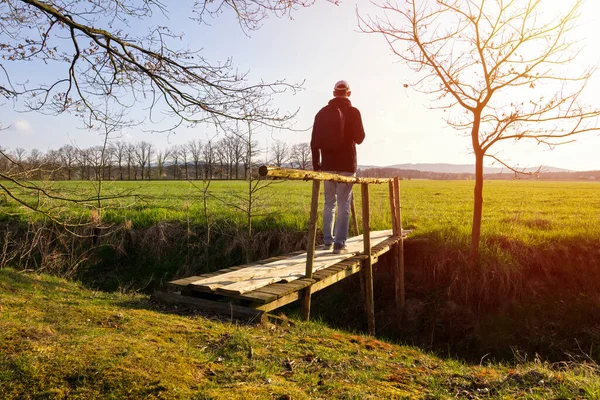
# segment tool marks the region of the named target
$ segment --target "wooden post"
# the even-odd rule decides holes
[[[311,206],[308,238],[307,251],[306,272],[305,274],[307,278],[312,278],[315,248],[316,234],[317,226],[320,185],[320,181],[314,180],[313,182]],[[308,321],[310,317],[311,295],[311,286],[308,286],[303,293],[303,311],[302,316],[305,321]]]
[[[394,184],[392,180],[390,180],[389,183],[389,194],[390,206],[392,223],[392,227],[393,235],[398,235],[398,229],[396,213],[396,209],[394,195]]]
[[[351,210],[354,236],[358,236],[359,234],[358,224],[356,216],[354,196],[352,194],[351,203]],[[365,288],[365,280],[364,275],[362,272],[358,274],[359,276],[361,295],[363,303],[363,305],[366,301]]]
[[[362,205],[362,217],[363,227],[364,253],[366,258],[363,262],[363,266],[362,270],[364,274],[365,282],[365,295],[366,299],[365,304],[365,308],[368,320],[368,330],[370,334],[375,335],[375,329],[374,297],[373,288],[373,278],[371,253],[370,230],[369,192],[367,183],[361,183]]]
[[[352,224],[354,236],[358,236],[359,234],[358,224],[356,216],[355,205],[355,203],[353,194],[352,193],[351,202],[351,208]]]
[[[400,198],[399,181],[398,177],[394,177],[394,193],[397,225],[399,234],[401,238],[397,245],[397,258],[395,278],[395,297],[398,314],[398,316],[401,316],[401,312],[405,306],[404,257],[402,230],[401,210],[400,203]]]

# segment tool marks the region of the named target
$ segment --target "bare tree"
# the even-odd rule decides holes
[[[90,176],[89,179],[91,180],[102,181],[104,162],[104,146],[97,145],[99,146],[93,146],[87,149],[86,153],[88,157],[89,163],[92,168],[94,172],[94,177]]]
[[[376,18],[359,18],[363,32],[382,34],[395,54],[421,75],[421,79],[414,83],[415,88],[431,95],[448,116],[447,124],[470,135],[475,159],[475,172],[474,205],[471,244],[471,257],[476,262],[480,243],[483,202],[483,164],[485,156],[513,170],[519,172],[496,153],[492,153],[492,147],[500,143],[528,140],[551,147],[575,140],[574,135],[596,129],[600,110],[587,107],[580,102],[582,92],[592,74],[592,69],[578,70],[573,62],[579,53],[569,33],[575,28],[582,1],[578,0],[563,6],[564,14],[558,18],[541,10],[545,3],[540,0],[442,0],[434,1],[408,0],[405,7],[386,1],[379,6],[384,16]]]
[[[104,169],[106,169],[106,178],[104,179],[111,180],[112,178],[112,167],[113,169],[115,158],[116,160],[115,148],[111,145],[107,143],[105,147],[104,154],[103,159],[104,157]]]
[[[148,142],[142,141],[135,144],[135,159],[137,164],[141,170],[141,179],[144,180],[146,169],[146,165],[150,170],[150,160],[152,149],[152,145]],[[149,173],[147,173],[148,178],[149,180]]]
[[[67,173],[67,179],[70,180],[72,179],[72,169],[76,162],[77,149],[71,145],[65,145],[59,149],[59,155],[61,162],[62,167],[66,169]]]
[[[127,169],[128,179],[130,182],[131,178],[131,174],[133,168],[133,176],[135,181],[137,174],[137,172],[135,160],[135,152],[136,148],[134,144],[130,143],[126,146],[125,150],[126,154]]]
[[[276,140],[271,146],[271,152],[272,154],[270,162],[271,163],[278,167],[280,167],[287,162],[289,158],[290,146],[286,143],[280,140]]]
[[[227,138],[223,138],[215,143],[215,147],[216,159],[219,165],[217,174],[221,179],[225,175],[230,176],[231,165],[229,148]]]
[[[202,149],[203,158],[204,174],[204,179],[210,180],[213,176],[213,172],[215,157],[215,150],[214,143],[213,139],[209,139],[204,145]]]
[[[192,140],[187,143],[187,147],[193,163],[195,172],[195,178],[197,181],[200,177],[200,167],[202,155],[202,143],[200,139]]]
[[[22,148],[18,147],[13,150],[13,151],[11,155],[12,157],[18,165],[20,170],[20,172],[25,172],[25,165],[24,167],[25,160],[27,156],[27,151]]]
[[[240,135],[230,135],[229,143],[230,149],[232,153],[232,158],[233,166],[235,170],[235,180],[239,179],[240,162],[241,164],[245,157],[247,146],[245,138]]]
[[[187,146],[183,145],[182,144],[179,148],[178,153],[184,165],[185,177],[184,179],[189,179],[189,171],[188,169],[189,163],[188,161],[189,155]]]
[[[169,148],[165,148],[167,149],[157,151],[156,154],[157,165],[158,179],[162,179],[166,160],[171,156],[171,149]]]
[[[147,171],[146,169],[147,176],[147,180],[150,180],[151,178],[152,163],[154,154],[154,147],[152,143],[149,143],[147,147]]]
[[[170,150],[171,158],[173,161],[173,179],[180,179],[179,163],[180,155],[180,151],[178,146],[172,146]]]
[[[45,166],[47,177],[52,180],[64,179],[63,175],[63,171],[61,163],[60,150],[49,149],[43,156],[43,165]]]
[[[113,150],[114,158],[117,164],[119,180],[123,181],[123,163],[125,162],[128,144],[122,141],[118,141],[112,146]]]
[[[33,179],[39,180],[43,179],[41,168],[41,166],[43,159],[43,154],[37,149],[32,149],[29,154],[26,158],[26,162],[29,172],[29,176]]]
[[[312,156],[311,151],[310,144],[305,142],[306,143],[299,143],[292,146],[290,160],[295,167],[302,170],[306,170],[309,169],[312,163]]]
[[[77,162],[79,167],[80,173],[80,179],[83,180],[88,179],[90,178],[89,173],[89,161],[88,150],[86,149],[77,149]],[[86,171],[87,173],[87,179],[86,176]]]

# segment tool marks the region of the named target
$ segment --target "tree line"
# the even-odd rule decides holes
[[[250,172],[249,160],[262,160],[268,164],[280,167],[287,166],[305,170],[311,168],[311,152],[309,143],[289,144],[277,139],[268,148],[260,149],[256,142],[249,146],[244,137],[229,135],[217,140],[191,140],[184,144],[176,145],[160,148],[147,141],[130,142],[118,141],[107,145],[82,148],[72,145],[65,145],[57,149],[51,149],[46,152],[35,149],[29,151],[19,147],[12,149],[0,149],[0,170],[8,176],[18,176],[36,180],[159,180],[163,179],[184,180],[228,179],[247,179]],[[249,147],[253,154],[248,157]]]

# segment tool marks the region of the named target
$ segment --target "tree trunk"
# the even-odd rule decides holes
[[[478,258],[478,254],[480,242],[483,202],[483,152],[476,152],[475,173],[474,203],[473,212],[472,236],[471,241],[471,257],[472,261],[476,262]]]

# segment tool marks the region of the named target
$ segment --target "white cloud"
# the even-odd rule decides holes
[[[16,120],[11,126],[12,130],[25,135],[29,135],[33,133],[33,129],[29,122],[25,120]]]

